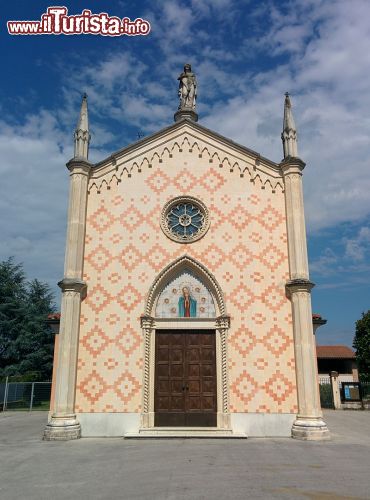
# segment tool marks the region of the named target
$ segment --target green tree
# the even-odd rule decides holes
[[[369,380],[370,378],[370,310],[365,313],[362,313],[362,318],[356,322],[356,331],[354,339],[353,346],[356,350],[356,356],[360,373],[363,378]]]
[[[13,257],[0,263],[0,377],[8,376],[31,376],[35,379],[43,380],[51,378],[54,337],[45,322],[47,315],[55,311],[53,300],[53,295],[48,285],[37,280],[27,282],[22,264],[15,264]]]

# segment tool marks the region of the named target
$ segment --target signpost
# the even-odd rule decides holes
[[[345,402],[360,402],[362,401],[362,397],[361,386],[359,382],[342,382],[342,393],[344,401]]]

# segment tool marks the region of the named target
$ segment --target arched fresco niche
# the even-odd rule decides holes
[[[210,291],[200,279],[189,269],[185,269],[176,277],[167,283],[159,295],[157,301],[155,309],[155,316],[159,318],[182,318],[186,317],[209,318],[216,318],[216,310],[214,300]]]

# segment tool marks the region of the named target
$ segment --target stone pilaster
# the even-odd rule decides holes
[[[73,159],[67,165],[70,172],[70,187],[66,249],[64,273],[64,279],[58,283],[62,291],[61,316],[58,359],[55,384],[55,391],[54,410],[44,432],[44,440],[63,440],[76,439],[80,437],[80,426],[74,412],[77,366],[81,300],[86,296],[86,283],[82,280],[86,215],[88,178],[91,166],[86,160]]]
[[[305,165],[299,158],[286,157],[281,164],[285,185],[285,191],[290,279],[286,285],[292,306],[297,386],[298,406],[298,414],[292,428],[292,438],[311,440],[329,439],[329,432],[325,423],[322,418],[319,394],[315,342],[313,332],[311,302],[311,290],[314,285],[309,279],[303,198],[302,183],[302,171]]]
[[[338,377],[339,375],[337,371],[331,371],[330,374],[331,389],[332,389],[334,408],[337,409],[341,409],[342,405],[341,404],[341,400],[339,386],[339,382]]]
[[[148,428],[154,426],[154,399],[153,401],[154,393],[154,382],[153,378],[154,374],[154,365],[155,361],[154,356],[154,339],[155,333],[154,324],[155,322],[153,317],[144,314],[141,318],[141,325],[144,337],[144,359],[143,382],[143,409],[141,417],[141,426],[144,428]]]
[[[221,315],[216,320],[216,325],[219,336],[215,340],[219,343],[219,346],[216,345],[218,376],[221,380],[221,384],[218,384],[218,399],[220,403],[218,406],[219,407],[218,416],[218,428],[230,429],[231,425],[229,407],[229,390],[228,367],[228,343],[227,339],[230,326],[230,316],[226,315]]]

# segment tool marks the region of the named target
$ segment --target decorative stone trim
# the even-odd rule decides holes
[[[220,330],[221,350],[221,361],[222,383],[222,410],[224,414],[229,413],[229,406],[228,387],[229,387],[228,383],[228,379],[227,360],[228,360],[227,353],[227,335],[228,329],[225,328]]]
[[[199,276],[203,279],[213,295],[221,317],[227,314],[222,289],[213,275],[199,262],[193,258],[187,255],[184,255],[175,260],[163,269],[156,278],[149,291],[147,298],[145,310],[145,316],[151,316],[155,301],[155,300],[166,284],[182,270],[187,267],[194,271]]]
[[[284,192],[284,184],[281,165],[277,165],[264,158],[261,164],[261,156],[252,151],[252,158],[244,158],[228,151],[224,151],[201,139],[190,134],[184,136],[175,137],[161,145],[153,145],[148,149],[128,159],[120,158],[117,164],[117,156],[113,155],[103,162],[110,160],[110,164],[97,164],[91,172],[89,183],[89,193],[95,192],[99,194],[104,189],[110,189],[112,184],[118,185],[125,178],[132,178],[134,174],[141,173],[144,169],[151,168],[185,151],[195,154],[195,158],[204,158],[220,168],[226,169],[231,173],[236,172],[243,178],[249,178],[250,182],[262,189],[269,189],[272,193],[279,192]],[[180,120],[185,123],[194,123],[187,120]],[[303,162],[297,158],[295,161]]]
[[[188,196],[181,196],[174,198],[165,204],[162,210],[160,221],[161,228],[165,235],[172,240],[179,243],[191,243],[198,240],[204,236],[207,232],[210,226],[210,219],[208,210],[205,204],[200,200],[194,197]],[[198,232],[191,236],[183,238],[176,234],[172,231],[168,224],[167,216],[173,207],[182,203],[186,203],[191,204],[197,206],[201,210],[203,217],[203,222],[201,227]]]
[[[230,316],[226,314],[223,315],[216,318],[216,322],[217,328],[224,329],[229,329],[230,327]]]
[[[228,331],[230,327],[230,316],[226,314],[226,308],[221,288],[213,275],[201,264],[191,257],[186,255],[179,258],[166,267],[156,278],[149,291],[146,304],[145,312],[141,317],[141,326],[144,338],[143,400],[142,427],[147,428],[154,426],[154,381],[155,359],[155,329],[183,329],[188,330],[192,328],[211,329],[216,330],[216,354],[217,388],[218,427],[227,430],[230,426],[227,339]],[[154,318],[152,314],[156,300],[166,284],[184,268],[188,267],[200,276],[212,293],[221,316],[214,318]]]

